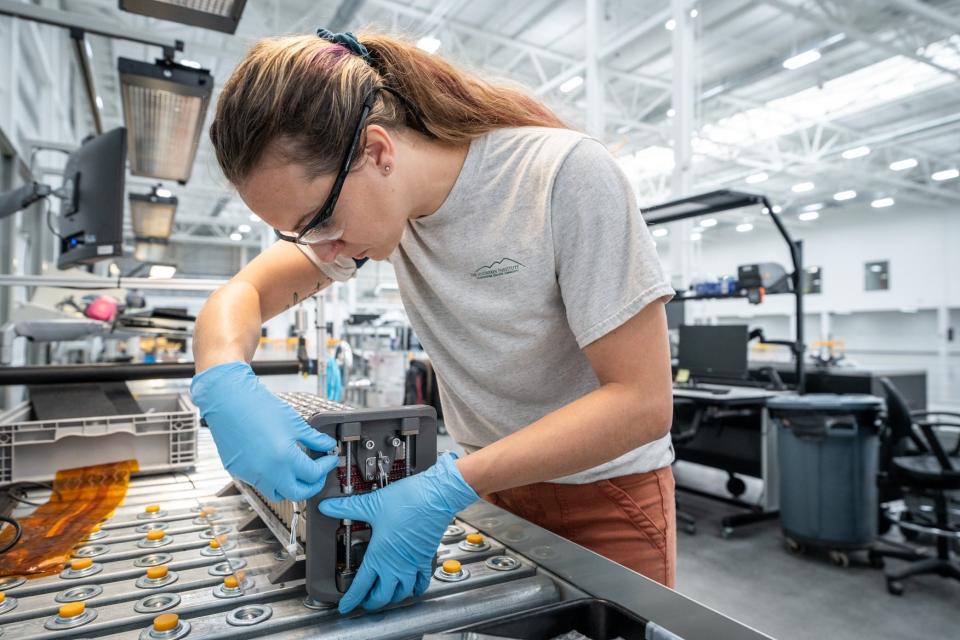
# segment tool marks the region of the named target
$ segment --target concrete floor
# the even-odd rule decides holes
[[[679,532],[677,590],[696,600],[780,640],[794,640],[815,638],[846,639],[955,639],[960,637],[960,583],[935,576],[914,577],[904,581],[905,593],[899,597],[887,594],[882,571],[867,567],[865,554],[859,554],[859,562],[848,568],[835,567],[825,555],[794,555],[786,551],[778,521],[771,521],[743,527],[727,540],[720,538],[720,518],[727,513],[737,513],[736,507],[681,492],[681,508],[698,519],[698,531],[694,536]],[[892,566],[899,561],[887,561]]]
[[[905,593],[900,598],[887,593],[882,570],[869,568],[865,553],[853,553],[853,565],[847,569],[834,566],[825,554],[794,555],[786,551],[778,520],[740,527],[729,540],[720,537],[720,519],[726,514],[743,512],[725,503],[680,492],[681,508],[697,518],[697,534],[678,533],[677,590],[705,605],[780,640],[804,640],[813,639],[848,640],[960,639],[960,583],[935,576],[919,576],[904,581]],[[701,488],[723,486],[726,475],[699,466],[684,464],[677,475]],[[761,486],[748,478],[747,499],[758,500]],[[438,449],[459,449],[448,436],[440,436]],[[894,559],[886,561],[892,566],[900,563]]]

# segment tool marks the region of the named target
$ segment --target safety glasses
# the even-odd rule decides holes
[[[351,163],[368,117],[372,110],[375,98],[380,90],[386,91],[396,97],[406,108],[413,120],[410,124],[418,129],[428,137],[435,137],[425,124],[417,108],[404,96],[393,88],[381,85],[373,88],[365,97],[351,143],[344,157],[338,174],[327,199],[310,221],[298,232],[274,230],[278,239],[299,244],[309,245],[338,240],[343,234],[343,226],[334,227],[332,223],[332,217],[344,182],[349,172]]]
[[[364,100],[359,119],[352,138],[330,193],[324,203],[308,223],[298,232],[274,230],[278,239],[299,244],[309,245],[336,240],[342,236],[343,228],[332,228],[331,224],[333,213],[337,203],[345,180],[349,172],[353,158],[367,119],[372,108],[375,96],[380,86],[369,92]]]

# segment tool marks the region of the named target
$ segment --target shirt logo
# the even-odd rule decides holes
[[[475,278],[480,279],[496,277],[507,275],[517,272],[525,265],[513,259],[505,257],[489,265],[482,266],[475,270],[471,275]]]

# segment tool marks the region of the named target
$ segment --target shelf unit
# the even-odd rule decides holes
[[[794,298],[795,336],[791,349],[795,360],[796,389],[801,395],[805,390],[804,333],[804,316],[802,283],[803,263],[802,241],[793,239],[780,219],[774,211],[772,205],[764,195],[724,189],[705,193],[644,208],[644,217],[648,226],[652,226],[749,207],[763,206],[789,249],[793,270],[790,276],[793,288],[792,294]],[[732,295],[716,295],[683,297],[684,301],[696,299],[705,300],[729,300],[742,299],[747,296],[739,293]]]

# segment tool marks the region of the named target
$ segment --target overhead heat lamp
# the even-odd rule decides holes
[[[153,64],[121,57],[118,61],[124,117],[128,132],[130,170],[133,175],[172,180],[185,184],[190,178],[213,88],[213,79],[208,70],[191,68],[173,61],[169,58],[159,59]]]
[[[122,10],[151,17],[231,34],[235,33],[247,0],[120,0],[119,6]]]
[[[174,217],[179,200],[167,190],[157,184],[149,193],[143,194],[133,193],[129,194],[130,208],[135,237],[134,257],[141,262],[152,263],[159,263],[167,260],[167,247],[172,230]]]

